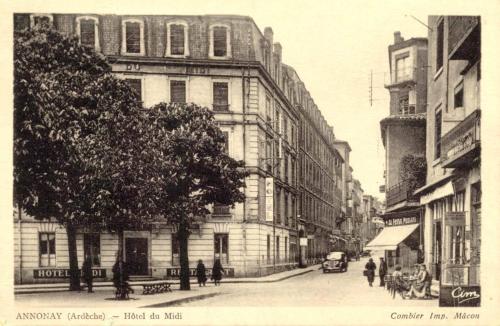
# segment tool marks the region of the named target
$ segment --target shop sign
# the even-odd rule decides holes
[[[441,286],[440,290],[439,307],[479,307],[481,297],[480,286],[470,286],[458,285],[456,286]]]
[[[300,246],[307,246],[308,244],[308,239],[304,237],[303,237],[299,239],[300,243]]]
[[[267,177],[269,178],[265,178],[265,201],[266,219],[264,219],[268,222],[272,222],[274,219],[274,179],[271,177]]]
[[[176,278],[180,277],[180,268],[167,268],[167,277]],[[224,268],[224,276],[227,277],[234,277],[234,268]],[[190,268],[190,277],[196,277],[196,268]],[[206,274],[208,278],[210,278],[212,273],[212,269],[210,268],[206,268]]]
[[[418,223],[418,218],[415,216],[411,216],[413,217],[402,217],[389,219],[385,220],[385,225],[388,226],[396,226],[403,225],[414,224]]]
[[[70,270],[68,269],[35,269],[34,271],[33,269],[35,279],[48,278],[69,278],[70,276]],[[94,278],[105,278],[106,276],[106,269],[92,269],[92,274]],[[81,271],[80,269],[80,273],[81,275]]]
[[[453,224],[454,225],[465,225],[465,212],[446,212],[445,219],[446,224],[449,225]]]

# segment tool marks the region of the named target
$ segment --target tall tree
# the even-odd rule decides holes
[[[171,104],[161,103],[148,110],[150,123],[155,131],[161,130],[167,134],[166,140],[157,139],[158,146],[164,159],[159,172],[165,179],[165,186],[161,193],[163,205],[163,214],[171,223],[176,225],[178,230],[180,264],[181,268],[180,278],[181,290],[190,290],[189,275],[188,240],[191,226],[193,222],[202,219],[209,213],[207,206],[216,203],[233,206],[236,202],[241,202],[245,199],[242,189],[245,185],[244,179],[248,174],[244,167],[244,162],[235,160],[229,156],[225,149],[227,140],[215,122],[213,113],[209,110],[193,104]]]
[[[16,31],[14,37],[14,196],[16,204],[36,219],[45,219],[54,218],[67,229],[70,270],[70,290],[80,289],[78,263],[76,247],[76,230],[79,225],[98,222],[83,219],[92,202],[89,196],[81,196],[84,192],[82,177],[88,174],[84,159],[78,149],[81,141],[96,130],[98,121],[106,117],[106,106],[115,105],[127,106],[136,103],[129,89],[119,93],[110,93],[102,86],[115,83],[110,75],[110,68],[103,57],[78,44],[78,39],[66,37],[46,26],[42,26],[29,30]]]

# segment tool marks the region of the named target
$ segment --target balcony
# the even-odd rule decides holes
[[[471,165],[475,158],[479,157],[480,149],[480,110],[476,110],[448,132],[442,137],[441,142],[442,149],[441,152],[441,157],[442,167],[447,168],[467,167]]]
[[[448,43],[448,47],[449,59],[454,60],[462,60],[475,61],[475,59],[479,58],[480,52],[480,16],[449,16]]]
[[[417,198],[412,194],[417,187],[412,187],[408,181],[403,181],[388,189],[386,193],[386,203],[388,207],[406,201],[408,202],[413,201],[417,201]]]

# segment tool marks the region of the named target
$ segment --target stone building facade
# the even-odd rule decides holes
[[[215,258],[219,258],[230,276],[259,276],[296,267],[301,252],[303,261],[327,252],[331,235],[341,210],[343,159],[333,146],[334,135],[293,68],[283,64],[281,44],[274,42],[272,28],[266,28],[263,34],[250,17],[219,15],[191,16],[148,15],[38,14],[15,14],[14,21],[15,29],[30,28],[45,20],[65,35],[78,35],[82,44],[91,47],[106,56],[116,76],[126,80],[138,93],[145,107],[161,102],[191,102],[213,109],[217,122],[227,138],[227,150],[233,158],[245,161],[250,175],[246,180],[245,202],[236,205],[234,209],[218,205],[211,208],[212,213],[203,224],[194,225],[189,241],[190,266],[194,269],[197,259],[202,259],[210,267]],[[15,283],[54,282],[66,278],[69,265],[65,230],[52,221],[37,221],[19,211],[14,215],[15,235]],[[124,255],[126,260],[138,266],[135,275],[143,277],[177,277],[179,270],[179,251],[175,228],[167,224],[160,224],[143,231],[127,230],[124,236]],[[81,229],[77,237],[78,256],[80,265],[85,252],[93,257],[96,279],[109,279],[118,246],[117,234]],[[309,239],[305,248],[299,250],[299,231],[301,237]],[[272,218],[266,217],[266,204],[272,200]],[[265,196],[270,183],[273,190],[272,196]]]

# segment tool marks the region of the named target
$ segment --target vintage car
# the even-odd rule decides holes
[[[348,266],[347,255],[345,252],[330,252],[327,256],[325,260],[322,264],[323,273],[334,271],[338,271],[343,272],[347,271]]]

